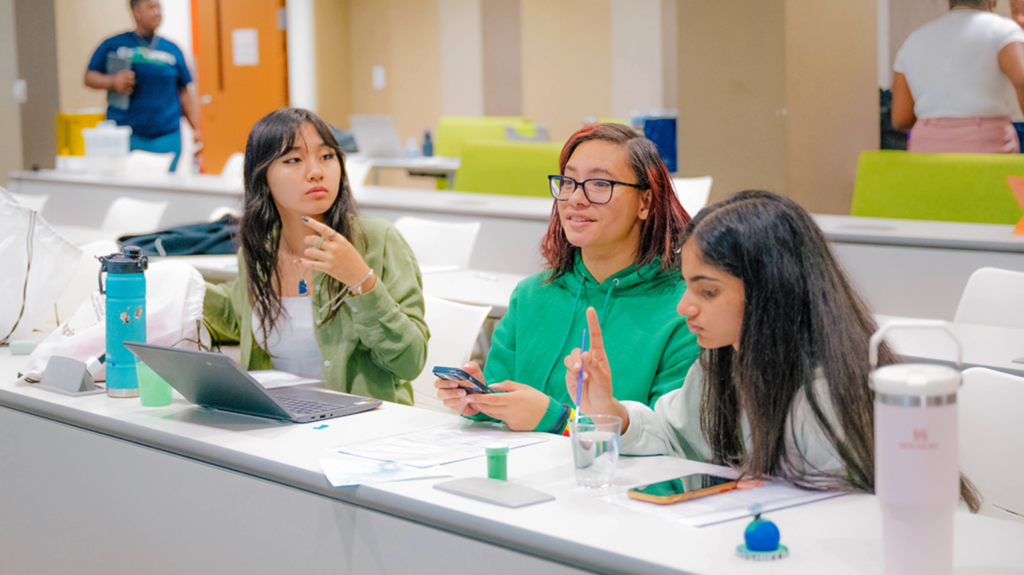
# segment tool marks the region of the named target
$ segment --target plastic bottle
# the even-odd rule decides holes
[[[107,395],[111,397],[137,397],[139,393],[135,356],[124,346],[124,342],[146,342],[146,285],[144,273],[148,266],[148,258],[142,254],[140,247],[126,246],[122,252],[99,258],[101,265],[99,276],[100,293],[106,295],[106,381]],[[107,271],[107,277],[105,287],[102,276]]]
[[[491,479],[507,481],[507,455],[509,450],[507,445],[492,445],[485,448],[487,458],[488,476]]]
[[[422,150],[422,155],[425,157],[433,157],[433,144],[430,130],[426,130],[424,137],[424,140]]]
[[[410,136],[407,140],[406,151],[406,157],[410,158],[414,158],[419,156],[419,148],[417,145],[414,137]]]

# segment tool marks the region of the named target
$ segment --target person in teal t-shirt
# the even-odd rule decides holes
[[[479,380],[492,383],[491,388],[505,393],[468,395],[448,380],[435,380],[439,398],[450,408],[467,417],[504,421],[511,430],[563,433],[573,405],[566,391],[564,357],[580,344],[586,324],[586,309],[593,307],[607,329],[614,339],[604,341],[609,361],[616,374],[615,397],[653,405],[659,397],[679,387],[700,351],[694,335],[688,330],[684,319],[673,312],[686,287],[678,271],[680,252],[679,238],[690,218],[676,197],[669,173],[654,144],[625,125],[592,123],[572,135],[561,152],[559,175],[550,177],[551,193],[556,200],[548,233],[541,244],[549,269],[523,280],[513,292],[508,310],[496,328],[483,373],[474,362],[462,367]]]
[[[180,119],[183,115],[194,130],[193,136],[197,152],[201,146],[195,97],[187,88],[193,80],[180,47],[168,39],[155,34],[163,20],[159,0],[130,0],[129,5],[136,24],[135,30],[110,37],[103,41],[93,54],[89,62],[84,79],[85,86],[108,91],[107,119],[132,128],[130,149],[159,153],[175,153],[170,170],[175,170],[182,149]]]

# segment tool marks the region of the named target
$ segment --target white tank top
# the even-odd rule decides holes
[[[268,332],[268,341],[261,346],[271,355],[274,369],[307,378],[323,380],[319,348],[315,338],[311,296],[281,297],[283,313],[279,316],[273,329]],[[252,315],[253,332],[258,342],[262,337],[262,324],[254,308]]]

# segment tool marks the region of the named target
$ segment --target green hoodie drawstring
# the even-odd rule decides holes
[[[587,280],[585,277],[581,279],[581,283],[574,301],[573,308],[568,326],[565,334],[561,343],[558,347],[554,358],[544,378],[541,382],[547,382],[550,376],[557,364],[562,349],[568,340],[577,310],[578,303],[581,295],[584,284]],[[607,317],[608,310],[612,293],[619,284],[620,280],[617,278],[612,280],[612,285],[607,292],[600,317]]]
[[[568,340],[577,310],[578,303],[587,279],[583,277],[577,292],[574,302],[568,325],[562,341],[556,349],[556,354],[550,366],[546,372],[545,377],[538,383],[542,385],[549,380],[551,374],[557,364],[561,350]]]

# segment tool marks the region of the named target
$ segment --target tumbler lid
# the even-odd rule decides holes
[[[887,395],[910,396],[948,396],[956,393],[961,383],[961,372],[951,367],[932,364],[896,364],[883,367],[871,372],[870,379],[870,387],[877,393]]]
[[[104,271],[115,274],[130,274],[143,273],[148,267],[148,257],[142,254],[141,248],[134,246],[124,246],[122,252],[100,257],[101,267],[101,272]]]

